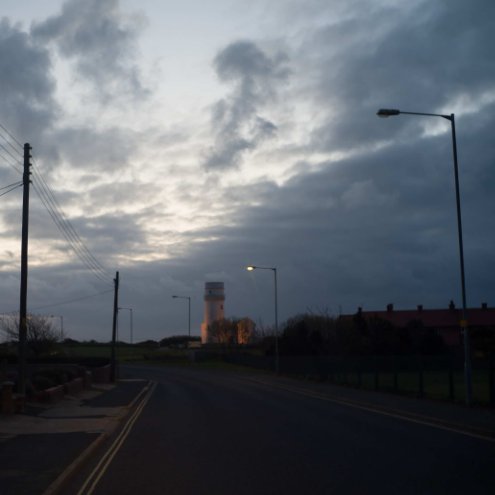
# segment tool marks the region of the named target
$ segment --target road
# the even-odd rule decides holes
[[[161,495],[326,494],[491,494],[495,485],[495,443],[465,435],[290,392],[250,381],[235,373],[184,368],[164,368],[128,367],[122,374],[127,377],[147,378],[157,382],[154,390],[96,485],[93,493],[97,495],[126,494]]]

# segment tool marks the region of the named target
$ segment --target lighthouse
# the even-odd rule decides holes
[[[224,303],[225,299],[224,286],[223,282],[205,282],[204,305],[204,317],[203,322],[201,325],[201,341],[203,345],[212,342],[209,333],[209,327],[213,322],[224,319]]]

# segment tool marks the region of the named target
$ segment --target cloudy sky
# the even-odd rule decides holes
[[[455,114],[459,156],[468,306],[495,305],[495,137],[495,3],[491,0],[250,0],[139,0],[1,0],[0,23],[0,188],[21,181],[22,144],[29,141],[34,159],[30,225],[29,311],[63,318],[66,335],[78,339],[110,340],[112,320],[112,278],[120,271],[120,306],[133,308],[135,341],[187,332],[187,301],[172,299],[173,294],[192,297],[192,334],[199,335],[205,281],[225,282],[227,316],[247,316],[266,326],[273,325],[273,275],[268,271],[245,272],[247,263],[278,268],[280,321],[306,311],[336,315],[354,312],[359,305],[370,311],[394,303],[396,309],[446,307],[451,299],[461,305],[458,246],[450,121],[444,119],[403,115],[379,120],[375,112],[382,107],[417,112]],[[21,188],[0,196],[0,313],[15,311],[19,304]],[[129,339],[129,311],[120,311],[121,338]],[[63,214],[66,222],[56,227],[49,210]],[[74,242],[78,257],[61,230]]]

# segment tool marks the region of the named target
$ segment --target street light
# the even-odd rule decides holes
[[[51,318],[60,318],[60,332],[61,340],[63,340],[64,336],[64,331],[63,316],[61,315],[50,315]]]
[[[279,341],[278,332],[278,306],[277,283],[277,267],[265,267],[250,265],[246,267],[246,271],[253,271],[256,269],[267,270],[271,270],[274,275],[274,297],[275,319],[275,371],[278,375],[279,371]]]
[[[187,299],[188,301],[188,332],[189,340],[190,342],[191,336],[191,297],[189,296],[183,296],[173,295],[172,298],[179,299]],[[188,343],[188,348],[189,346],[189,342]]]
[[[471,404],[472,396],[472,383],[471,368],[470,347],[469,330],[467,320],[465,277],[463,243],[459,184],[458,169],[457,148],[455,128],[455,117],[453,113],[449,115],[441,114],[429,113],[407,112],[396,109],[381,109],[377,112],[377,116],[385,118],[402,114],[413,115],[439,117],[449,120],[451,124],[452,139],[455,183],[458,232],[458,238],[460,262],[461,283],[462,305],[462,319],[459,324],[464,333],[464,373],[466,393],[466,402],[468,406]]]
[[[124,307],[119,307],[118,310],[129,310],[130,312],[130,340],[131,346],[133,343],[133,310],[132,308]]]

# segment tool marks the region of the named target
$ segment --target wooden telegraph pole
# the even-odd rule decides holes
[[[27,290],[28,268],[28,235],[29,213],[30,171],[31,163],[30,146],[27,142],[24,146],[23,196],[22,223],[21,258],[21,273],[20,296],[19,325],[18,374],[18,394],[25,395],[26,389],[26,351],[27,329]]]
[[[111,377],[110,375],[111,382],[115,382],[116,378],[116,358],[115,354],[116,338],[117,323],[118,309],[118,301],[119,279],[119,273],[117,270],[116,275],[114,282],[114,298],[113,319],[112,334],[111,357],[111,370],[110,368]]]

